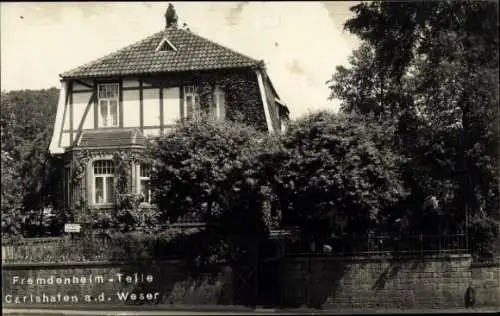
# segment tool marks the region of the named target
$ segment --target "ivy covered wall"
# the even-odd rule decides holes
[[[97,160],[109,160],[113,161],[114,169],[114,195],[115,199],[113,204],[106,208],[99,207],[100,213],[123,208],[125,204],[130,204],[136,190],[135,180],[133,177],[133,170],[136,165],[149,164],[143,155],[143,150],[137,148],[133,149],[124,148],[118,150],[114,149],[92,150],[77,150],[66,153],[63,160],[64,166],[70,170],[69,184],[70,188],[70,195],[69,204],[61,200],[65,197],[60,193],[58,205],[65,206],[69,214],[70,219],[80,222],[85,215],[96,207],[92,204],[93,166],[93,162]],[[66,178],[61,177],[61,189],[64,190]]]
[[[186,85],[194,85],[200,96],[200,104],[203,109],[207,109],[212,102],[215,88],[218,87],[224,91],[226,95],[226,119],[243,122],[252,125],[261,130],[266,130],[267,126],[261,97],[256,74],[254,69],[243,69],[212,71],[198,71],[186,73],[179,73],[160,76],[152,76],[145,78],[141,78],[143,82],[159,88],[181,87],[181,100],[182,98],[182,87]],[[272,111],[277,115],[277,111]]]

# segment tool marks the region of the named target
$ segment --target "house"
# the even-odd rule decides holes
[[[112,206],[115,196],[116,155],[123,152],[136,153],[144,149],[146,138],[171,132],[179,122],[197,117],[202,113],[207,113],[212,118],[221,120],[240,119],[270,133],[282,131],[288,117],[288,109],[280,99],[262,63],[197,35],[174,24],[142,40],[96,60],[61,74],[61,88],[53,134],[49,148],[50,154],[61,161],[61,169],[64,168],[61,195],[58,199],[60,205],[72,209],[77,202],[83,202],[86,207],[105,208]],[[148,169],[135,160],[126,171],[127,178],[126,191],[144,195],[146,203],[150,200],[148,188]]]

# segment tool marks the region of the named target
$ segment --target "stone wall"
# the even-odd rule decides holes
[[[470,269],[471,273],[471,283],[476,292],[476,306],[496,307],[500,309],[500,263],[488,263],[484,264],[472,264]]]
[[[447,256],[435,256],[423,258],[410,257],[392,258],[334,258],[330,257],[312,258],[288,258],[281,263],[281,289],[283,306],[305,306],[319,308],[343,310],[390,309],[463,308],[466,291],[470,283],[476,291],[477,299],[474,307],[500,307],[500,264],[478,267],[471,266],[471,258],[467,255],[451,255]]]
[[[185,266],[181,261],[164,261],[166,262],[132,263],[101,263],[71,264],[46,264],[4,265],[2,271],[2,303],[22,305],[37,304],[89,304],[93,305],[106,304],[120,305],[133,304],[198,304],[209,305],[220,304],[224,305],[231,304],[232,294],[232,273],[226,266],[211,274],[205,274],[200,277],[194,277],[186,271]]]
[[[405,309],[464,308],[465,293],[470,284],[476,290],[476,308],[500,309],[500,263],[479,265],[472,264],[470,255],[448,255],[427,257],[380,257],[376,258],[358,257],[345,258],[325,257],[284,258],[280,260],[263,262],[254,275],[258,275],[258,305],[319,308],[346,311]],[[103,304],[124,305],[149,304],[172,305],[231,305],[242,303],[238,295],[252,296],[252,288],[242,288],[241,277],[250,274],[234,271],[225,266],[218,267],[213,273],[195,277],[187,271],[186,264],[181,261],[171,260],[160,262],[123,263],[51,264],[28,264],[4,265],[2,272],[2,303],[21,305],[40,304],[85,304],[98,305]]]

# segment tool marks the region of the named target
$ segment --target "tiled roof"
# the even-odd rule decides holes
[[[138,129],[134,128],[132,129],[119,129],[83,131],[77,146],[81,148],[98,147],[134,146],[132,145],[140,146],[145,146],[145,138],[141,132]]]
[[[259,61],[243,55],[186,30],[169,28],[154,34],[140,41],[94,61],[63,73],[61,78],[76,78],[131,75],[201,70],[209,70],[246,67],[257,65]],[[155,51],[165,36],[176,49]]]

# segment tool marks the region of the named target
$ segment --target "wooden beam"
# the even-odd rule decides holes
[[[181,84],[179,88],[180,90],[179,107],[181,121],[185,120],[184,119],[184,82],[181,82]]]
[[[159,90],[159,94],[160,110],[159,108],[160,114],[160,135],[163,135],[164,116],[164,110],[163,93],[163,88],[160,88]]]
[[[79,84],[89,88],[91,89],[94,87],[91,85],[87,84],[84,82],[80,80],[76,79],[74,81]]]
[[[145,126],[142,128],[147,129],[158,129],[161,127],[157,126]],[[174,124],[166,124],[162,127],[165,128],[171,128],[177,126]]]
[[[62,121],[60,135],[58,145],[58,147],[61,147],[62,137],[64,126],[64,122],[65,122],[68,105],[69,97],[70,93],[69,89],[69,85],[67,85],[66,93],[65,98],[64,109]]]
[[[84,112],[82,119],[79,124],[75,141],[77,141],[81,135],[83,129],[83,125],[85,121],[87,116],[90,109],[93,105],[94,104],[94,100],[96,97],[96,92],[94,92],[91,96],[87,105]]]
[[[137,87],[123,87],[123,91],[137,91],[141,89],[141,87],[139,86]],[[144,86],[143,84],[142,88],[143,90],[147,90],[158,89],[158,87],[152,86]]]
[[[158,125],[147,125],[143,126],[143,128],[144,130],[149,129],[160,129],[160,126]],[[171,128],[177,126],[174,124],[164,124],[164,128]],[[101,130],[111,130],[116,128],[114,127],[102,127],[98,129]],[[81,128],[82,132],[85,131],[94,131],[97,129],[89,128]],[[70,132],[70,130],[68,129],[61,131],[64,133]],[[128,127],[124,129],[130,129],[135,127]]]
[[[98,107],[98,99],[97,92],[98,94],[97,88],[97,84],[95,80],[94,79],[93,86],[94,92],[96,95],[96,97],[94,99],[94,129],[97,129],[98,127],[98,114],[99,116]]]
[[[69,98],[69,113],[70,119],[69,123],[70,131],[70,146],[74,145],[73,144],[73,93],[72,95],[73,89],[73,82],[70,82],[69,90],[71,91]]]
[[[143,132],[144,122],[144,111],[143,92],[143,83],[142,79],[139,79],[139,92],[140,110],[139,118],[140,120],[140,128],[141,132]]]
[[[123,120],[124,115],[123,114],[123,81],[121,78],[119,81],[119,110],[118,108],[119,114],[119,127],[122,128],[123,128],[124,123]]]
[[[255,73],[257,77],[257,81],[261,97],[262,104],[263,106],[264,114],[266,121],[269,133],[273,133],[274,131],[273,124],[272,126],[272,121],[269,110],[269,106],[267,101],[267,97],[261,72],[255,69]]]
[[[72,91],[73,94],[84,93],[91,93],[95,90],[91,89],[87,89],[83,90],[76,90]]]

